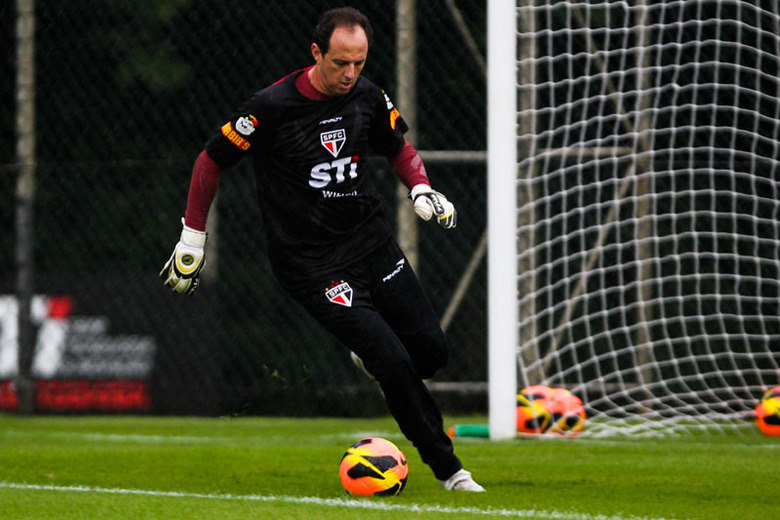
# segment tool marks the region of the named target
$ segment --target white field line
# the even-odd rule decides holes
[[[430,513],[460,515],[474,515],[500,517],[560,520],[667,520],[662,518],[607,515],[594,515],[552,510],[522,509],[503,509],[468,507],[456,507],[428,504],[393,504],[388,502],[365,499],[339,498],[325,498],[313,496],[300,497],[284,495],[248,495],[216,494],[113,488],[106,488],[83,486],[60,486],[5,482],[0,482],[0,489],[8,489],[28,491],[42,491],[145,496],[171,498],[187,498],[211,500],[222,500],[271,503],[305,504],[326,507],[331,507],[402,512],[409,513]]]
[[[246,443],[252,441],[253,437],[222,437],[200,436],[164,435],[140,434],[115,434],[42,431],[7,430],[1,434],[10,437],[43,437],[66,440],[97,442],[105,442],[151,444],[215,444]],[[365,431],[361,432],[321,435],[317,438],[324,441],[331,440],[341,440],[355,442],[363,438],[375,436],[391,439],[403,439],[402,434],[384,431]],[[266,442],[276,440],[285,441],[290,439],[281,437],[258,435],[256,439]]]
[[[68,440],[99,442],[111,442],[124,443],[129,442],[155,444],[164,444],[168,443],[183,444],[204,444],[237,442],[238,439],[227,437],[191,436],[169,435],[124,434],[80,433],[73,432],[39,431],[33,432],[29,431],[6,430],[3,435],[15,437],[43,437]]]

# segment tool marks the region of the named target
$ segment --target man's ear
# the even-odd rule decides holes
[[[315,62],[319,62],[322,58],[322,53],[320,48],[316,43],[312,43],[311,46],[311,52]]]

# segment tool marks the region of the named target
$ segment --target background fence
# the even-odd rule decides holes
[[[34,294],[42,296],[33,312],[39,358],[33,362],[33,374],[38,381],[38,407],[43,410],[146,410],[156,413],[221,414],[239,413],[362,414],[385,411],[378,394],[349,361],[347,353],[282,292],[270,273],[248,162],[225,173],[212,217],[211,257],[204,285],[193,299],[178,297],[163,288],[157,274],[178,238],[193,160],[223,119],[250,94],[310,62],[309,33],[319,13],[337,3],[305,0],[265,1],[161,0],[137,2],[118,0],[35,1],[36,185],[34,204]],[[485,77],[475,54],[485,54],[485,1],[417,0],[417,107],[398,106],[401,112],[417,108],[416,145],[419,150],[483,150],[485,146]],[[444,314],[470,261],[478,268],[446,330],[454,348],[451,364],[436,378],[443,381],[484,381],[486,360],[485,271],[477,251],[485,224],[485,168],[479,161],[429,161],[426,166],[435,186],[453,199],[459,211],[459,228],[448,234],[432,224],[419,229],[419,273],[438,311]],[[0,295],[14,295],[16,279],[15,190],[20,169],[15,153],[15,6],[1,3],[0,90],[5,101],[0,108]],[[396,6],[379,0],[350,2],[371,17],[376,35],[364,74],[397,97]],[[13,297],[0,301],[0,328],[0,407],[14,408]],[[397,182],[383,159],[377,159],[375,181],[394,222]],[[445,407],[481,408],[485,395],[470,395],[470,399],[441,397]]]

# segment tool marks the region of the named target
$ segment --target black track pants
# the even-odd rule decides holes
[[[438,479],[445,480],[462,467],[444,430],[440,410],[422,380],[431,376],[447,362],[448,346],[430,302],[419,281],[394,239],[389,241],[366,257],[348,266],[311,280],[280,281],[289,294],[313,315],[323,326],[363,360],[365,367],[378,381],[384,393],[388,407],[403,433],[417,448],[423,461],[430,466]]]

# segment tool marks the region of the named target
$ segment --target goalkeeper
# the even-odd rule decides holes
[[[271,266],[282,287],[323,326],[351,350],[356,363],[379,382],[391,414],[446,490],[485,491],[463,468],[444,429],[440,410],[423,382],[446,363],[449,348],[429,300],[395,240],[371,185],[367,161],[369,149],[386,157],[403,183],[407,186],[417,215],[450,230],[456,226],[456,210],[444,195],[432,189],[418,152],[403,138],[408,126],[384,92],[360,74],[365,64],[372,32],[368,18],[353,8],[337,8],[322,14],[310,43],[315,65],[292,73],[250,97],[209,140],[194,165],[180,241],[161,273],[166,285],[178,294],[191,294],[198,288],[198,276],[204,265],[205,223],[223,171],[250,155],[253,162],[259,203],[263,216]]]

